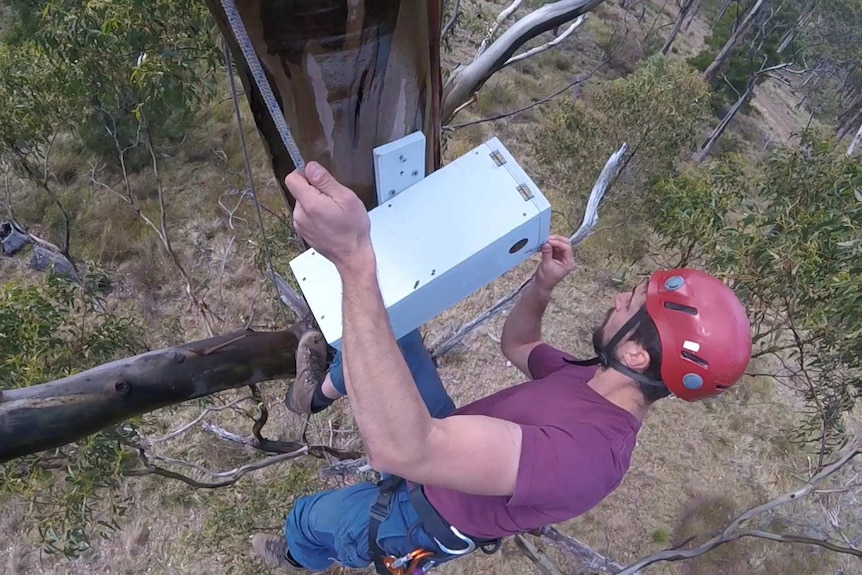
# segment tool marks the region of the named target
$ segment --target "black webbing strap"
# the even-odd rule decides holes
[[[411,504],[416,512],[426,533],[448,549],[458,551],[466,547],[466,543],[455,535],[450,526],[430,503],[425,496],[421,485],[417,484],[410,489],[410,498]],[[479,549],[489,546],[499,546],[499,539],[489,540],[470,537]]]
[[[594,341],[594,346],[597,356],[586,360],[571,360],[563,358],[566,363],[582,366],[602,365],[606,367],[610,367],[624,374],[641,383],[659,388],[666,388],[665,384],[659,380],[654,380],[633,370],[613,357],[613,353],[616,347],[625,335],[635,327],[643,318],[646,314],[646,309],[643,305],[615,334],[604,348],[601,348],[598,341]]]
[[[369,550],[376,570],[379,575],[391,575],[382,561],[386,553],[380,547],[377,542],[377,538],[380,525],[388,516],[390,512],[392,499],[396,491],[404,481],[404,479],[393,475],[386,478],[377,483],[379,490],[377,499],[372,505],[370,509],[369,536]]]

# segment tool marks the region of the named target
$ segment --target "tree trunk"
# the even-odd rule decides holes
[[[426,135],[426,172],[440,168],[443,89],[440,55],[442,0],[235,0],[237,9],[277,101],[306,161],[318,161],[358,194],[369,210],[376,206],[372,149],[420,130]],[[302,328],[298,325],[276,333],[239,332],[106,364],[78,375],[24,389],[4,391],[0,397],[0,461],[66,444],[135,415],[191,399],[265,380],[294,376],[297,335]],[[527,41],[596,7],[604,0],[561,0],[545,4],[514,24],[480,56],[448,79],[445,105],[451,109],[466,100]],[[233,55],[257,129],[270,156],[272,168],[291,210],[294,201],[284,186],[284,177],[295,168],[247,65],[219,0],[205,0]]]
[[[857,147],[862,141],[862,125],[861,123],[856,133],[847,150],[847,156],[852,157]]]
[[[298,334],[292,330],[265,333],[243,330],[200,341],[122,359],[49,383],[0,392],[0,463],[28,454],[64,445],[135,416],[167,406],[222,391],[268,380],[295,376],[295,354]]]
[[[721,5],[711,25],[713,27],[723,18],[726,12],[730,6],[733,2],[733,0],[723,0]]]
[[[427,142],[427,171],[440,168],[440,111],[442,88],[440,57],[442,0],[238,0],[237,9],[305,161],[317,161],[328,168],[341,182],[355,191],[369,210],[376,205],[372,149],[421,129]],[[291,209],[294,201],[282,183],[294,167],[245,64],[219,0],[205,0],[234,56],[256,125],[272,159],[272,167]]]
[[[696,0],[685,0],[680,9],[675,25],[661,50],[661,55],[667,55],[687,16],[690,10],[694,4]]]
[[[709,154],[733,118],[751,96],[756,82],[757,75],[752,75],[749,80],[745,92],[741,95],[728,112],[714,129],[705,141],[695,158],[695,163],[702,163]]]
[[[793,40],[798,30],[807,24],[814,14],[815,9],[817,4],[817,0],[815,0],[800,16],[794,26],[786,31],[781,40],[776,53],[782,53]]]
[[[757,15],[765,4],[767,0],[758,0],[745,16],[743,20],[718,53],[713,61],[705,70],[703,76],[706,81],[712,81],[717,74],[720,68],[735,46],[743,36],[754,20]]]

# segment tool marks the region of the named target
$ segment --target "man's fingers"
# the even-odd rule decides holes
[[[309,183],[322,193],[331,197],[340,197],[350,190],[337,181],[334,176],[320,164],[312,161],[306,165],[305,174]]]
[[[321,194],[300,172],[295,170],[286,176],[285,180],[285,184],[291,194],[296,200],[300,204],[312,201],[315,197]]]

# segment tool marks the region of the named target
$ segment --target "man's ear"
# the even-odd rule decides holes
[[[650,357],[648,352],[641,344],[628,340],[618,346],[617,355],[622,363],[632,369],[638,372],[643,372],[650,366]]]

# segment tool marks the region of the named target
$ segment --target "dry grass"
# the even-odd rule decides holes
[[[692,536],[703,536],[736,513],[795,485],[789,469],[804,469],[803,460],[786,436],[797,420],[791,398],[766,380],[752,379],[717,401],[691,404],[670,400],[661,401],[646,419],[628,476],[620,488],[592,512],[558,527],[623,564]],[[43,555],[20,501],[0,503],[0,567],[10,574],[256,574],[269,572],[251,557],[247,538],[256,531],[278,532],[296,496],[339,484],[317,478],[318,461],[307,458],[249,475],[231,488],[198,492],[181,483],[150,477],[127,481],[122,490],[135,501],[117,534],[74,562]],[[279,326],[276,310],[253,263],[260,249],[255,219],[248,201],[240,206],[231,222],[217,200],[233,208],[237,199],[225,193],[245,187],[240,149],[229,102],[220,102],[203,115],[202,124],[163,163],[172,238],[200,293],[218,316],[217,332],[240,327],[253,315],[252,326],[265,329]],[[150,232],[116,198],[93,194],[78,207],[81,250],[104,263],[115,276],[116,298],[145,321],[153,347],[206,337],[204,323],[189,308],[182,281]],[[626,37],[618,62],[595,75],[593,82],[625,73],[645,51],[649,29],[669,31],[671,2],[648,4],[642,22],[613,3],[605,3],[577,35],[555,50],[501,72],[480,94],[479,101],[458,115],[455,124],[528,105],[532,99],[556,90],[596,64],[611,38]],[[580,355],[590,354],[589,332],[609,304],[616,285],[645,270],[645,261],[632,266],[630,255],[644,235],[616,213],[602,213],[599,231],[578,249],[579,268],[556,291],[544,323],[544,335],[552,343]],[[496,343],[505,317],[499,317],[472,335],[440,363],[441,375],[456,403],[461,404],[521,381],[521,376],[500,354]],[[660,564],[648,570],[652,574],[835,573],[823,555],[752,540],[733,544],[689,564]],[[541,172],[530,147],[545,112],[541,106],[509,119],[472,126],[447,135],[445,159],[456,157],[496,134],[531,174]],[[163,448],[165,453],[216,468],[230,468],[260,456],[249,449],[225,444],[196,428]],[[426,340],[432,341],[490,305],[532,272],[534,261],[518,267],[426,325]],[[533,573],[536,569],[509,540],[493,558],[479,554],[440,567],[440,573],[494,573],[498,575]],[[342,402],[310,421],[308,439],[354,450],[360,446],[348,403]],[[470,14],[444,64],[470,61],[485,24],[474,17],[479,11],[493,16],[503,2],[464,2]],[[280,404],[285,382],[272,382],[261,387],[271,411],[266,433],[273,439],[298,439],[303,422]],[[244,114],[260,199],[277,212],[285,206],[248,113]],[[564,190],[551,175],[536,178],[554,207],[552,233],[570,233],[578,224],[565,206],[574,195],[586,197],[588,190]],[[761,127],[780,116],[782,123],[774,138],[785,138],[799,118],[784,110],[789,102],[779,87],[765,85],[755,104],[767,118],[752,120]],[[154,434],[164,433],[195,417],[200,408],[192,403],[146,417]],[[698,19],[677,41],[677,58],[692,54],[705,34],[706,25]],[[210,420],[238,433],[250,434],[250,419],[223,411]],[[78,194],[89,188],[65,155],[57,168]],[[153,208],[152,182],[144,174],[134,179],[149,214]],[[579,574],[554,548],[539,540],[539,548]],[[292,244],[281,229],[280,262],[285,262]],[[0,279],[20,273],[12,262],[0,265]],[[40,199],[27,209],[45,213],[50,209]],[[218,399],[227,402],[245,393],[238,390]],[[276,233],[278,222],[268,216],[269,231]]]

